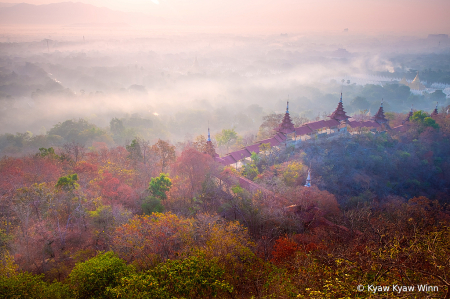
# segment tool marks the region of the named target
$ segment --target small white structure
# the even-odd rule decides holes
[[[309,168],[308,173],[308,174],[306,182],[305,187],[311,187],[311,172]]]

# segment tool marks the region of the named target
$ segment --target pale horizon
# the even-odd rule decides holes
[[[446,14],[450,9],[450,2],[442,0],[427,1],[383,0],[374,1],[370,0],[362,1],[351,0],[339,1],[330,0],[306,1],[281,0],[277,2],[265,0],[255,1],[243,1],[231,0],[226,2],[214,0],[194,0],[190,1],[180,0],[116,1],[95,0],[73,1],[111,9],[117,11],[140,13],[179,26],[181,29],[187,27],[200,31],[211,32],[258,33],[327,32],[342,32],[347,28],[349,33],[362,34],[383,34],[425,36],[429,34],[450,34],[450,23]],[[25,3],[37,5],[67,2],[61,1],[30,0]],[[7,3],[23,3],[23,0],[12,0]]]

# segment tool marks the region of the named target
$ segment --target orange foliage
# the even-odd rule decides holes
[[[277,239],[272,252],[272,261],[276,264],[282,264],[293,259],[295,255],[295,252],[298,251],[299,247],[298,247],[297,243],[296,243],[285,236],[286,237],[281,237]]]
[[[156,262],[161,260],[172,259],[178,256],[189,248],[193,241],[193,229],[192,220],[179,217],[169,212],[164,214],[158,213],[154,213],[150,216],[136,216],[127,223],[117,228],[113,238],[113,249],[122,258],[129,262],[134,262],[139,268],[148,268]]]
[[[317,187],[313,186],[309,188],[301,187],[291,188],[282,193],[282,197],[286,199],[285,206],[294,205],[298,205],[302,211],[307,211],[317,207],[320,211],[322,216],[326,217],[329,216],[338,215],[340,211],[339,206],[336,199],[334,195],[325,190],[319,190]]]
[[[293,236],[293,240],[298,244],[299,244],[299,250],[308,253],[321,250],[326,250],[326,246],[319,240],[324,237],[315,234],[297,234]]]
[[[49,182],[53,182],[58,179],[62,172],[61,168],[62,164],[53,159],[36,157],[25,157],[23,158],[8,158],[0,160],[0,189],[4,191],[12,191],[23,186],[29,186],[35,183]]]
[[[199,152],[193,148],[186,148],[177,159],[176,163],[174,167],[176,174],[185,179],[188,187],[191,193],[191,197],[194,197],[201,189],[204,181],[209,170],[210,164],[212,163],[212,159],[209,155]]]
[[[92,173],[97,172],[98,169],[97,165],[92,164],[85,161],[80,161],[75,165],[74,170],[75,173]]]
[[[104,142],[100,142],[94,141],[92,144],[92,148],[94,148],[96,150],[103,150],[108,149],[108,145]]]

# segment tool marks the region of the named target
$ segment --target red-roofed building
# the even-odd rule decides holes
[[[281,143],[284,142],[285,139],[279,137],[278,134],[278,133],[272,138],[274,138],[279,142]]]
[[[435,108],[431,114],[431,117],[434,118],[438,116],[438,103],[437,103]]]
[[[362,126],[365,127],[372,128],[372,127],[376,128],[381,127],[381,125],[374,121],[365,121],[361,122]]]
[[[296,128],[295,127],[295,132],[298,136],[311,134],[313,131],[307,126],[303,125],[303,126]]]
[[[222,159],[221,164],[225,166],[233,164],[239,162],[235,160],[232,156],[228,155],[221,158]]]
[[[268,143],[272,146],[270,147],[276,146],[282,143],[275,138],[270,138],[268,139],[262,140],[257,143],[261,144],[265,144]]]
[[[337,107],[335,111],[330,115],[329,116],[330,118],[335,120],[339,122],[340,123],[344,121],[345,122],[350,118],[347,116],[345,111],[344,111],[342,99],[342,94],[341,92],[341,97]]]
[[[223,159],[221,158],[219,157],[221,156],[216,156],[215,158],[214,156],[214,161],[224,165],[223,163],[224,163]]]
[[[287,139],[287,137],[283,134],[279,132],[277,132],[277,134],[273,137],[275,138],[281,143],[286,141]]]
[[[294,132],[294,126],[290,117],[289,112],[289,102],[287,102],[287,105],[286,112],[282,121],[282,122],[275,130],[283,134],[289,134]]]
[[[323,121],[325,122],[325,127],[331,128],[335,128],[339,126],[340,123],[334,119],[329,119],[331,120],[327,120]]]
[[[407,117],[402,123],[404,124],[405,122],[409,122],[410,121],[410,117],[413,116],[413,109],[411,105],[411,109]]]
[[[388,121],[385,116],[384,114],[383,105],[383,99],[382,101],[379,109],[372,119],[377,123],[380,125],[384,125],[387,127],[389,127]]]
[[[242,149],[237,151],[229,153],[228,155],[232,156],[235,159],[233,160],[239,161],[246,158],[251,156],[251,154],[248,150],[244,149]]]
[[[250,192],[252,192],[261,191],[264,196],[278,197],[273,192],[265,188],[246,178],[239,176],[238,178],[239,184],[240,186]]]
[[[321,121],[317,121],[304,124],[306,126],[307,126],[313,131],[319,130],[325,127],[326,127],[326,122],[323,120],[319,120]]]
[[[352,128],[357,128],[364,127],[371,128],[375,128],[382,127],[377,122],[373,121],[348,121],[348,125]]]
[[[358,121],[349,121],[347,122],[348,124],[351,128],[355,128],[362,127],[362,123]]]
[[[259,144],[255,144],[245,147],[247,150],[248,151],[251,153],[253,152],[258,153],[260,152],[259,146],[261,145]]]
[[[214,156],[215,160],[223,165],[230,165],[236,163],[236,168],[241,160],[251,157],[251,153],[261,153],[260,146],[263,144],[269,144],[272,148],[284,143],[285,145],[288,140],[288,134],[293,133],[297,136],[309,135],[323,129],[331,129],[337,128],[346,130],[347,125],[353,129],[368,128],[379,128],[385,126],[390,129],[386,118],[384,114],[383,105],[383,101],[378,111],[370,121],[359,121],[349,118],[343,109],[342,94],[337,109],[329,116],[330,120],[323,120],[307,123],[299,127],[295,128],[289,115],[289,101],[287,105],[286,113],[281,124],[275,129],[276,133],[273,137],[259,141],[252,145],[247,146],[239,150],[232,152],[221,158],[216,153]],[[402,125],[392,129],[393,132],[403,132],[407,130],[407,126]],[[409,117],[413,115],[412,107],[408,117],[405,121],[409,121]],[[212,145],[208,128],[208,144]],[[298,142],[297,138],[293,138],[293,143],[295,146]],[[437,106],[432,115],[437,116]],[[317,135],[319,137],[328,135],[325,133]],[[354,130],[360,132],[362,130]]]

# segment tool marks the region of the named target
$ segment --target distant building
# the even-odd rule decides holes
[[[435,118],[439,116],[438,109],[438,103],[436,103],[436,107],[435,108],[431,114],[431,117],[434,118]]]
[[[210,137],[210,130],[208,125],[208,136],[205,149],[205,153],[210,155],[210,156],[214,158],[219,157],[219,156],[216,152],[213,144]]]
[[[342,92],[341,95],[340,100],[336,109],[332,114],[328,116],[328,117],[337,121],[340,123],[342,122],[346,122],[349,118],[346,114],[346,112],[344,111],[342,99]]]
[[[382,99],[379,110],[377,112],[372,119],[377,123],[382,126],[384,125],[387,128],[389,128],[388,119],[387,120],[384,114],[383,104],[383,100]]]
[[[292,122],[289,111],[289,102],[287,102],[286,112],[281,124],[274,130],[285,135],[292,133],[295,131],[294,125]]]
[[[306,183],[304,186],[307,187],[311,187],[311,173],[310,169],[308,169],[308,173]]]
[[[413,81],[410,83],[406,81],[406,78],[403,78],[399,83],[410,87],[411,90],[418,91],[422,91],[426,89],[425,85],[423,85],[420,81],[419,74],[417,71],[417,74]]]
[[[258,141],[253,144],[232,152],[222,157],[216,154],[214,147],[211,141],[208,127],[208,153],[213,157],[215,161],[225,166],[229,165],[236,164],[236,169],[246,163],[245,160],[252,156],[252,153],[258,153],[263,152],[266,145],[270,147],[291,146],[296,146],[304,141],[302,138],[316,142],[316,139],[324,137],[348,136],[363,132],[370,132],[374,134],[384,133],[388,130],[394,132],[405,132],[408,128],[408,123],[413,113],[412,107],[407,117],[400,126],[391,129],[389,125],[389,121],[384,114],[383,99],[376,114],[369,120],[363,120],[359,121],[351,118],[345,112],[341,93],[340,99],[336,109],[328,116],[330,120],[320,120],[303,124],[299,127],[295,127],[290,116],[289,109],[289,102],[287,103],[286,112],[282,121],[278,127],[273,131],[277,132],[270,138]],[[309,168],[305,187],[311,187],[311,168]],[[438,113],[437,104],[432,116],[437,117]],[[293,132],[294,136],[287,136]],[[262,149],[261,145],[265,145]]]
[[[411,116],[413,116],[413,107],[412,105],[409,113],[405,119],[403,120],[402,125],[410,121]]]

